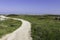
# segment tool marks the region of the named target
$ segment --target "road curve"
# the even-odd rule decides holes
[[[32,40],[31,35],[31,23],[25,20],[16,18],[11,18],[12,19],[22,21],[22,24],[18,29],[11,33],[6,35],[7,36],[3,36],[0,40]],[[4,18],[10,18],[10,17],[1,16]]]

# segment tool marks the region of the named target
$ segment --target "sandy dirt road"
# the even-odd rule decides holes
[[[2,37],[0,40],[32,40],[31,35],[31,23],[25,20],[16,18],[12,18],[10,19],[18,20],[22,22],[22,25],[17,29],[13,32],[9,34],[7,34],[7,35]],[[5,18],[9,18],[10,17],[1,16]]]

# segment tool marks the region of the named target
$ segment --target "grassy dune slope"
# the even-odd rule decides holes
[[[14,31],[18,28],[20,27],[21,23],[21,21],[19,21],[11,19],[7,19],[2,21],[0,19],[0,37],[1,37],[6,34],[10,33]]]
[[[60,40],[60,20],[57,20],[53,17],[58,17],[53,15],[53,16],[48,15],[50,16],[34,16],[28,15],[30,16],[26,15],[14,16],[13,15],[9,17],[15,17],[24,19],[30,21],[32,24],[31,32],[33,33],[31,33],[33,40]]]

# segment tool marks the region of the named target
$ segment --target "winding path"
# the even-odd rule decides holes
[[[22,21],[22,25],[19,27],[21,28],[19,28],[12,33],[8,34],[7,35],[2,37],[0,40],[32,40],[31,35],[31,23],[25,20],[16,18],[11,18],[12,19]],[[4,18],[10,18],[10,17],[1,16]]]

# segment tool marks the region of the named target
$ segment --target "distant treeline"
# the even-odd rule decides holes
[[[10,14],[6,16],[12,17],[16,17],[20,16],[23,17],[21,16],[28,17],[34,17],[40,19],[51,19],[56,20],[60,20],[60,15],[22,15],[14,14]]]
[[[32,15],[33,16],[60,16],[60,15]],[[17,16],[21,14],[19,14],[9,14],[6,16]],[[27,16],[28,16],[28,15],[27,14]],[[31,16],[31,15],[30,15],[30,16]]]

